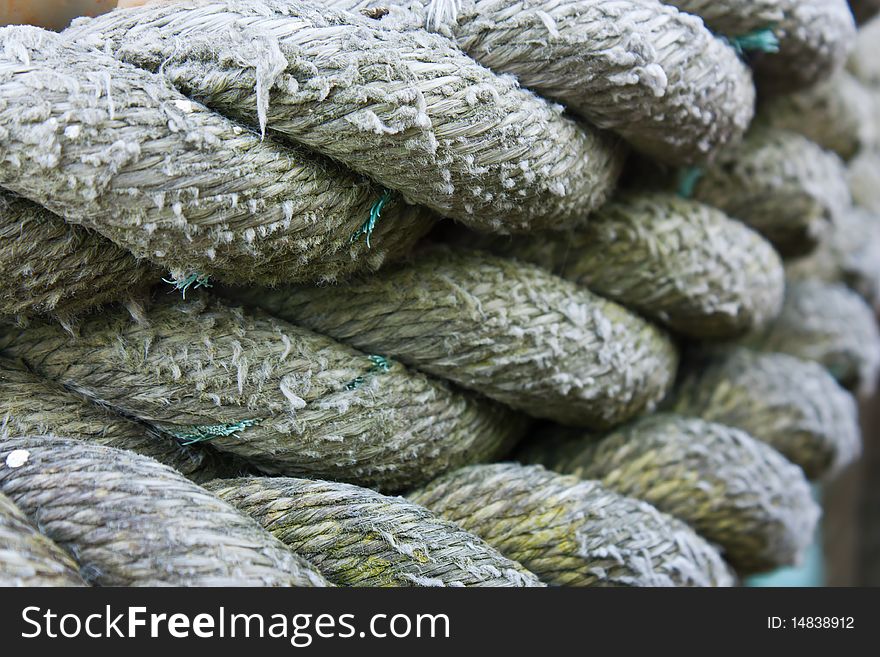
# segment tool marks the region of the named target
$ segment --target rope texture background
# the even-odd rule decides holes
[[[348,285],[331,288],[302,287],[260,291],[232,291],[241,300],[258,305],[275,316],[295,322],[366,351],[388,355],[431,374],[445,378],[535,416],[581,426],[608,427],[651,409],[665,396],[674,381],[678,358],[676,348],[663,332],[623,308],[533,266],[492,256],[478,251],[439,249],[418,254],[413,263]]]
[[[208,489],[256,520],[283,543],[315,564],[326,577],[337,585],[354,586],[543,586],[537,578],[517,563],[506,558],[478,538],[450,522],[441,520],[424,508],[397,497],[388,497],[367,489],[346,484],[286,478],[243,478],[217,481],[207,485]]]
[[[685,12],[701,17],[709,28],[719,34],[731,37],[742,36],[760,30],[770,28],[780,23],[785,16],[784,9],[788,2],[787,0],[663,0],[668,4],[673,5]]]

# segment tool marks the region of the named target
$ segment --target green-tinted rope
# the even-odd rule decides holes
[[[372,355],[368,356],[373,365],[368,372],[355,378],[345,385],[345,390],[354,390],[360,387],[365,381],[367,376],[390,371],[391,365],[389,361],[383,356],[377,355]]]
[[[384,207],[388,203],[391,198],[391,191],[385,190],[381,197],[372,207],[370,211],[370,215],[367,220],[351,238],[351,243],[355,242],[361,235],[365,235],[367,247],[371,247],[370,241],[372,233]]]
[[[195,273],[193,273],[181,279],[161,279],[165,282],[174,286],[175,290],[181,291],[184,299],[189,288],[194,285],[196,289],[203,287],[208,288],[212,287],[208,276]]]
[[[696,185],[704,174],[704,170],[699,167],[688,167],[680,170],[678,176],[677,194],[683,198],[688,199],[693,196]]]
[[[257,419],[246,419],[234,423],[230,423],[214,425],[195,425],[187,427],[183,430],[170,433],[184,446],[192,445],[197,443],[209,441],[218,437],[234,436],[238,438],[237,433],[245,429],[259,424],[261,420]]]
[[[756,52],[777,53],[779,50],[779,42],[778,38],[774,32],[774,27],[768,27],[755,30],[751,32],[735,37],[722,37],[740,56],[744,56],[747,52]]]

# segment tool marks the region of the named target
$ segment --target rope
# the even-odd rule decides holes
[[[78,572],[78,567],[64,551],[34,528],[21,511],[8,497],[0,493],[0,587],[64,587],[85,585]]]
[[[802,468],[810,479],[818,479],[835,474],[858,458],[861,450],[861,441],[857,409],[854,400],[821,365],[782,354],[753,352],[742,348],[735,348],[693,368],[677,393],[674,406],[675,412],[738,428],[775,448],[789,460]]]
[[[272,144],[182,96],[157,76],[121,63],[93,49],[73,46],[67,39],[34,28],[18,26],[0,30],[0,93],[5,101],[0,111],[0,184],[39,203],[71,222],[87,225],[133,253],[167,268],[175,281],[197,274],[232,282],[327,281],[354,271],[377,268],[385,259],[406,251],[430,226],[421,210],[389,202],[372,238],[372,248],[350,238],[364,222],[383,190],[366,180],[301,151]]]
[[[155,275],[150,267],[137,262],[131,255],[100,236],[80,227],[67,224],[59,217],[32,202],[0,192],[0,269],[4,273],[0,283],[0,316],[24,322],[29,317],[42,314],[49,315],[69,325],[75,316],[104,303],[122,299],[145,287],[149,278]]]
[[[663,161],[678,164],[701,162],[726,145],[739,139],[753,116],[754,90],[748,70],[732,50],[713,36],[700,22],[654,0],[555,0],[551,2],[540,0],[420,0],[393,0],[378,23],[403,30],[422,26],[450,37],[477,61],[496,72],[513,74],[526,87],[557,101],[594,124],[620,134],[636,148]],[[323,0],[324,4],[362,12],[376,6],[375,0]]]
[[[526,239],[492,240],[491,249],[504,255],[532,262],[569,280],[633,309],[683,335],[696,338],[731,338],[763,325],[779,313],[784,292],[784,274],[779,256],[767,242],[744,225],[705,205],[666,194],[644,192],[620,196],[597,212],[583,228],[565,233],[546,233]]]
[[[807,360],[823,364],[843,386],[863,394],[870,394],[880,373],[880,334],[871,308],[855,293],[840,284],[828,284],[814,279],[788,282],[785,302],[780,316],[764,330],[746,339],[744,345],[764,351],[785,353]]]
[[[709,541],[720,546],[727,561],[742,575],[796,563],[812,540],[819,513],[801,469],[788,462],[775,450],[738,429],[672,414],[658,414],[645,417],[598,440],[589,436],[557,445],[540,440],[524,456],[561,472],[599,481],[612,490],[647,502],[662,511],[683,520]]]
[[[641,502],[618,495],[595,482],[583,482],[549,472],[540,467],[511,464],[476,465],[451,472],[410,494],[410,499],[475,533],[509,557],[517,560],[550,584],[570,586],[730,586],[733,582],[729,570],[713,547],[701,539],[682,523]]]
[[[871,148],[879,142],[875,124],[876,101],[874,95],[852,76],[844,71],[839,71],[832,78],[810,88],[796,93],[772,98],[760,109],[757,120],[761,124],[800,133],[827,150],[834,151],[845,160],[849,160],[863,150]]]
[[[784,8],[789,0],[662,0],[667,4],[673,5],[683,11],[701,17],[707,26],[716,33],[730,37],[736,37],[779,24],[784,18]]]
[[[0,490],[24,511],[48,537],[70,552],[79,563],[82,576],[90,583],[101,586],[327,586],[326,582],[307,561],[296,555],[250,519],[164,465],[141,455],[71,439],[36,437],[0,439]],[[27,460],[18,468],[7,464],[9,454],[17,449],[27,454]]]
[[[443,37],[381,28],[369,19],[300,0],[248,0],[244,1],[161,5],[115,12],[77,24],[68,37],[109,49],[125,60],[161,72],[179,88],[218,111],[318,151],[403,194],[405,198],[480,229],[508,232],[561,227],[582,222],[589,212],[605,200],[618,175],[623,153],[613,138],[564,117],[561,109],[518,87],[514,78],[497,76],[474,62]]]
[[[370,490],[346,484],[285,478],[247,478],[216,481],[206,486],[209,490],[253,518],[292,550],[308,559],[333,583],[343,586],[543,586],[535,576],[476,537],[452,523],[441,520],[425,509],[401,498],[385,496]]]
[[[175,440],[158,434],[142,424],[129,420],[30,372],[22,365],[6,358],[0,358],[0,435],[15,437],[42,435],[80,438],[95,444],[133,451],[153,458],[175,469],[194,481],[200,482],[231,474],[239,467],[233,463],[225,463],[210,450],[181,447]]]
[[[861,27],[855,40],[855,45],[847,63],[847,68],[859,81],[877,91],[880,86],[880,44],[880,18]]]
[[[874,215],[880,215],[880,152],[866,151],[851,161],[848,170],[847,179],[853,202],[857,205],[862,207]]]
[[[694,198],[720,209],[730,216],[740,219],[766,237],[783,256],[794,257],[807,254],[816,248],[835,219],[850,206],[850,198],[845,179],[845,170],[839,158],[799,135],[787,131],[756,128],[750,133],[742,144],[721,154],[713,165],[707,168],[695,187]]]
[[[0,347],[8,356],[23,359],[32,370],[141,421],[166,434],[190,436],[198,429],[251,421],[250,425],[229,435],[218,434],[206,444],[222,452],[240,457],[266,473],[320,477],[397,490],[420,483],[449,469],[499,456],[517,438],[523,423],[501,407],[393,363],[387,372],[369,373],[375,366],[367,355],[312,332],[262,314],[248,314],[214,301],[180,302],[163,298],[139,322],[120,309],[84,319],[79,337],[71,336],[55,325],[35,325],[25,330],[7,326],[0,334]],[[351,390],[345,383],[364,375],[365,385]]]
[[[327,288],[307,287],[230,291],[238,300],[256,305],[279,318],[290,320],[368,352],[388,354],[420,370],[454,382],[534,416],[582,426],[608,427],[653,408],[666,394],[674,381],[678,356],[674,345],[664,333],[626,310],[537,267],[469,250],[435,249],[419,253],[411,264],[342,286]]]

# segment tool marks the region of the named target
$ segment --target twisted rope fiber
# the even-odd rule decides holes
[[[859,24],[867,22],[880,12],[880,0],[849,0],[849,4],[854,16]]]
[[[21,508],[47,536],[71,553],[80,565],[83,577],[92,584],[103,586],[329,586],[311,564],[288,549],[249,518],[168,467],[142,455],[71,439],[40,437],[0,438],[0,490]],[[6,463],[9,453],[25,449],[29,459],[17,469]]]
[[[673,410],[682,415],[689,415],[740,429],[780,451],[788,460],[801,467],[811,480],[834,474],[857,459],[862,449],[856,402],[821,365],[782,354],[758,353],[742,348],[735,348],[693,368],[677,392]]]
[[[770,94],[783,94],[809,87],[826,79],[844,66],[856,36],[855,21],[846,0],[782,0],[784,18],[773,28],[779,43],[778,52],[757,57],[755,61],[756,76],[761,91]],[[740,0],[746,4],[752,0]]]
[[[152,268],[135,260],[131,255],[100,236],[80,227],[67,224],[59,217],[32,202],[0,192],[0,270],[4,274],[0,282],[0,316],[24,321],[33,315],[50,315],[66,323],[83,312],[105,303],[122,299],[145,287],[150,278],[158,279]]]
[[[41,435],[79,438],[97,444],[136,452],[156,459],[198,482],[232,474],[237,466],[233,463],[225,463],[211,450],[196,446],[184,447],[167,435],[163,436],[141,424],[125,418],[32,373],[19,363],[0,356],[0,435],[18,437]]]
[[[69,221],[90,227],[135,254],[168,268],[179,281],[196,273],[238,283],[332,279],[359,269],[377,268],[385,258],[405,250],[431,226],[421,211],[398,202],[387,204],[369,249],[363,240],[351,240],[383,193],[379,187],[324,160],[271,143],[185,98],[158,76],[121,63],[111,57],[35,28],[19,26],[0,30],[0,138],[0,184],[49,208]]]
[[[787,4],[787,0],[662,0],[667,4],[672,5],[687,13],[701,17],[707,26],[718,34],[735,37],[778,25],[785,18],[784,8]]]
[[[683,520],[708,540],[720,546],[727,561],[742,575],[797,563],[811,541],[819,513],[802,470],[784,459],[777,451],[740,430],[694,418],[687,418],[671,414],[656,414],[639,420],[598,440],[589,436],[555,445],[551,441],[539,440],[523,454],[524,458],[561,472],[599,481],[611,490],[646,501],[658,509]]]
[[[880,309],[880,218],[876,214],[856,206],[837,218],[831,236],[810,256],[790,263],[786,266],[785,275],[789,280],[817,279],[829,283],[842,283],[857,293],[873,308]]]
[[[546,233],[527,239],[493,240],[485,245],[501,254],[534,263],[564,278],[633,309],[683,335],[699,338],[731,338],[763,325],[779,313],[784,292],[784,274],[780,258],[769,244],[751,229],[706,205],[662,193],[637,193],[620,196],[598,211],[583,228],[563,233]]]
[[[760,108],[757,119],[760,124],[798,132],[827,150],[832,150],[847,161],[863,150],[873,147],[878,141],[875,124],[876,100],[873,94],[851,75],[845,71],[840,71],[829,79],[804,91],[772,98]]]
[[[206,488],[253,518],[296,553],[305,556],[334,584],[349,586],[544,586],[535,576],[476,537],[450,522],[441,520],[424,508],[397,497],[387,497],[370,490],[346,484],[286,478],[245,478],[215,481]]]
[[[848,185],[852,195],[853,202],[869,211],[874,215],[880,215],[880,152],[866,151],[851,161],[847,173]]]
[[[365,18],[298,0],[252,0],[235,2],[193,2],[118,11],[78,24],[69,35],[112,50],[125,60],[161,72],[178,87],[218,111],[317,150],[403,194],[406,199],[483,230],[512,231],[562,227],[583,221],[587,214],[605,200],[618,177],[623,152],[616,139],[564,117],[561,109],[519,88],[514,78],[497,76],[468,57],[443,36],[385,29]]]
[[[383,368],[365,354],[330,339],[260,313],[249,314],[215,301],[173,302],[166,298],[156,303],[139,322],[122,309],[83,321],[80,337],[72,337],[56,325],[31,326],[26,330],[8,327],[0,338],[0,348],[42,375],[186,442],[206,440],[217,450],[240,457],[266,473],[322,477],[396,490],[421,483],[451,468],[493,458],[506,451],[522,432],[521,422],[503,407],[382,359]]]
[[[353,283],[330,288],[301,287],[270,290],[230,290],[237,300],[257,305],[273,315],[297,323],[368,352],[386,354],[433,375],[449,380],[532,415],[580,426],[612,426],[652,408],[666,395],[674,381],[679,354],[667,334],[621,307],[536,267],[474,251],[437,248],[419,253],[413,263]]]
[[[800,135],[786,131],[759,127],[749,133],[743,143],[722,153],[697,181],[693,193],[696,200],[717,207],[730,216],[739,219],[766,237],[783,256],[794,257],[809,254],[824,237],[834,219],[849,208],[851,201],[846,182],[846,170],[839,157],[823,149]]]
[[[55,587],[84,586],[85,582],[80,577],[76,563],[63,550],[33,527],[18,507],[7,497],[0,492],[0,587]]]
[[[654,0],[422,0],[393,0],[379,22],[397,29],[423,27],[450,37],[477,61],[496,72],[513,74],[524,86],[561,103],[594,124],[620,134],[636,148],[673,165],[704,161],[720,148],[741,138],[753,115],[755,94],[750,73],[734,51],[707,31],[700,21]],[[378,4],[373,0],[323,0],[323,4],[367,13]]]
[[[519,561],[550,584],[574,586],[730,586],[733,582],[729,569],[716,551],[684,524],[644,503],[618,495],[595,482],[587,482],[549,472],[538,466],[503,463],[468,467],[448,473],[409,495],[410,499],[427,507],[478,535],[509,557]]]
[[[785,301],[781,315],[765,329],[743,339],[743,345],[762,351],[786,353],[803,359],[820,363],[845,387],[867,395],[874,389],[880,369],[880,333],[872,310],[858,295],[841,284],[830,284],[817,280],[788,281]]]

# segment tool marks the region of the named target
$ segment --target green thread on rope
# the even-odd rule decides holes
[[[697,183],[704,174],[704,170],[699,167],[688,167],[681,170],[678,175],[678,185],[677,194],[682,198],[688,199],[692,198]]]
[[[246,419],[233,423],[229,423],[214,425],[195,425],[185,428],[184,430],[170,433],[184,446],[187,446],[212,440],[218,437],[225,437],[232,436],[239,438],[237,432],[259,424],[262,421],[258,419]]]
[[[390,371],[391,367],[391,363],[384,356],[376,355],[369,355],[368,359],[374,364],[366,374],[356,377],[345,385],[345,390],[354,390],[360,387],[365,381],[367,376]]]
[[[351,238],[350,243],[354,243],[361,235],[366,235],[366,246],[371,249],[371,236],[377,222],[381,215],[382,210],[391,198],[391,191],[386,189],[381,197],[372,207],[370,211],[370,215],[368,219]]]
[[[210,288],[212,287],[208,276],[193,273],[182,279],[161,279],[165,282],[174,286],[175,290],[181,291],[184,299],[189,288],[194,285],[196,290],[201,287]]]
[[[775,26],[755,30],[737,37],[722,37],[741,57],[749,52],[758,52],[775,53],[779,52],[779,42],[778,38],[774,32]]]

